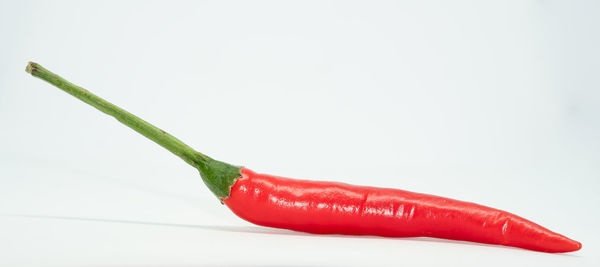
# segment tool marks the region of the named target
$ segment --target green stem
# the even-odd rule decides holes
[[[225,198],[229,196],[230,187],[239,176],[239,168],[229,164],[215,160],[203,154],[196,151],[178,139],[157,127],[113,104],[97,96],[83,88],[73,84],[36,63],[30,62],[26,68],[26,72],[51,84],[59,88],[84,102],[109,115],[115,118],[122,123],[160,145],[179,157],[192,166],[199,170],[204,181],[211,190],[220,198]]]
[[[26,66],[26,71],[32,75],[41,79],[57,87],[101,111],[115,118],[119,121],[127,126],[157,143],[181,158],[189,164],[197,168],[199,167],[199,161],[206,161],[209,157],[196,151],[178,139],[164,131],[119,107],[97,96],[83,88],[73,84],[36,63],[31,62]]]

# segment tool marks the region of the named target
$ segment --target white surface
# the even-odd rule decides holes
[[[396,3],[392,2],[200,2],[43,2],[11,1],[0,5],[0,215],[0,266],[40,265],[70,266],[396,266],[400,265],[501,266],[599,266],[598,221],[600,163],[599,1],[514,1],[493,3],[465,2]],[[511,211],[584,243],[583,249],[573,254],[553,255],[495,246],[419,238],[397,239],[311,235],[258,227],[240,220],[214,199],[191,167],[129,129],[53,87],[24,73],[24,67],[31,59],[165,129],[197,149],[216,158],[259,171],[291,177],[334,180],[412,190],[468,200]]]

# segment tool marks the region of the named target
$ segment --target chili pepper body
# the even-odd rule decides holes
[[[510,246],[545,252],[567,252],[581,249],[580,243],[542,227],[532,222],[507,212],[472,203],[447,198],[395,189],[360,186],[334,182],[326,182],[291,179],[256,173],[246,168],[241,168],[241,176],[232,186],[230,196],[222,200],[236,215],[252,223],[265,226],[320,234],[371,235],[390,237],[410,237],[423,236]]]

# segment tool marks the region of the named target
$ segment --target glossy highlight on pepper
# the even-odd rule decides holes
[[[388,237],[409,237],[422,236],[510,246],[545,252],[569,252],[581,249],[580,243],[518,216],[504,211],[468,202],[396,189],[359,186],[342,183],[292,179],[256,173],[248,169],[221,162],[194,150],[178,139],[155,126],[49,71],[38,64],[30,62],[25,70],[32,75],[46,81],[110,116],[165,148],[198,170],[204,182],[211,191],[238,216],[254,224],[317,234],[373,235]]]

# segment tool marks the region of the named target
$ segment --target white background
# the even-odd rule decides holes
[[[352,2],[306,1],[290,2],[207,2],[1,1],[0,14],[0,266],[352,266],[446,265],[453,266],[599,266],[600,114],[600,1],[530,1]],[[53,87],[24,73],[24,67],[30,59],[161,127],[202,152],[221,160],[277,175],[407,189],[481,203],[516,213],[583,243],[582,251],[559,255],[495,246],[421,238],[392,239],[372,237],[319,236],[254,226],[236,217],[207,191],[196,171],[173,155],[110,118]]]

